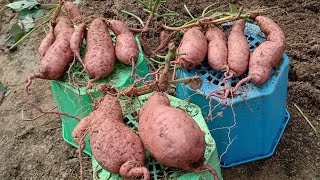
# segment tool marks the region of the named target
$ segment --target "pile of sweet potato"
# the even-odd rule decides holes
[[[144,166],[146,157],[145,148],[158,161],[166,166],[177,167],[189,172],[196,172],[207,170],[213,175],[214,179],[219,180],[218,176],[213,168],[203,163],[205,148],[206,147],[204,134],[192,117],[179,108],[171,107],[169,100],[162,92],[156,92],[149,99],[139,114],[139,136],[132,131],[124,124],[122,110],[117,98],[109,94],[105,95],[95,110],[89,115],[80,121],[78,125],[74,130],[72,135],[76,143],[80,145],[80,154],[85,146],[84,138],[86,134],[90,134],[90,143],[93,155],[102,167],[113,173],[117,173],[126,178],[133,178],[141,175],[146,179],[150,179],[150,171]],[[76,56],[91,79],[86,86],[90,89],[91,83],[106,77],[112,72],[116,59],[125,64],[132,66],[132,75],[134,74],[136,61],[139,53],[138,45],[133,34],[125,23],[117,20],[97,18],[92,21],[84,20],[81,16],[80,9],[71,2],[65,0],[64,7],[70,17],[60,16],[52,24],[48,33],[39,46],[39,52],[42,57],[38,73],[31,74],[25,87],[26,94],[29,98],[29,88],[34,78],[38,78],[50,80],[57,80],[63,76]],[[262,16],[255,16],[255,20],[267,36],[267,41],[261,43],[250,56],[249,46],[244,31],[246,21],[242,19],[235,21],[227,40],[224,32],[217,26],[201,27],[192,27],[185,32],[176,53],[183,53],[176,57],[175,63],[188,70],[195,68],[207,57],[210,66],[219,71],[227,71],[228,77],[239,77],[249,69],[248,77],[239,82],[234,89],[224,89],[228,92],[235,92],[241,84],[250,81],[258,85],[265,83],[270,75],[272,68],[281,62],[281,58],[285,48],[285,36],[280,27],[269,18]],[[85,38],[86,42],[86,51],[83,61],[80,55],[80,48]],[[116,43],[114,47],[109,31],[113,31],[116,36]],[[73,29],[73,22],[77,25],[77,29]]]
[[[200,64],[205,59],[206,53],[208,58],[208,62],[211,67],[219,71],[226,71],[229,76],[225,78],[237,77],[242,76],[249,68],[249,72],[247,77],[238,83],[232,92],[234,92],[244,83],[250,81],[257,85],[261,85],[267,81],[271,73],[272,68],[281,62],[283,53],[285,49],[285,35],[281,28],[273,21],[269,18],[264,16],[259,15],[252,18],[260,27],[267,37],[267,41],[263,42],[255,49],[251,55],[250,54],[249,46],[245,36],[244,31],[246,21],[242,19],[235,21],[227,40],[224,32],[218,26],[212,26],[208,28],[204,28],[203,30],[207,29],[205,36],[204,33],[195,27],[186,31],[181,41],[178,51],[187,55],[177,57],[176,62],[184,68],[189,70]]]

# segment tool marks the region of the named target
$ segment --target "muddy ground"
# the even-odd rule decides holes
[[[292,103],[297,104],[311,121],[319,128],[320,118],[320,14],[320,1],[314,0],[286,0],[282,1],[260,0],[251,1],[232,1],[243,6],[246,10],[259,9],[264,9],[265,14],[273,18],[283,29],[287,36],[287,48],[286,53],[290,56],[289,93],[287,105],[291,115],[291,119],[274,155],[270,158],[223,170],[223,175],[226,180],[239,179],[255,180],[264,179],[301,179],[310,180],[320,179],[320,135],[314,132],[295,108]],[[16,51],[7,52],[5,47],[1,45],[0,56],[0,81],[8,85],[11,94],[4,98],[0,108],[0,179],[79,179],[79,165],[76,150],[64,141],[61,134],[61,122],[58,116],[52,115],[45,115],[33,121],[22,121],[22,115],[26,118],[39,116],[39,112],[24,102],[23,87],[26,79],[30,73],[36,72],[40,58],[37,52],[38,45],[45,34],[41,28],[21,44]],[[81,2],[81,7],[86,17],[96,17],[101,16],[123,20],[128,17],[119,11],[125,9],[130,10],[143,18],[147,16],[134,0],[92,1],[86,0]],[[201,11],[212,2],[207,0],[189,1],[183,1],[171,0],[164,5],[171,10],[181,13],[181,19],[185,20],[189,18],[183,7],[184,2],[195,16],[200,15]],[[36,80],[31,88],[37,102],[42,104],[44,108],[49,109],[55,106],[50,86],[48,81]],[[1,43],[7,37],[8,29],[15,21],[15,14],[8,10],[0,19],[0,37]],[[84,168],[85,179],[92,179],[90,158],[84,156]],[[173,18],[158,19],[159,22],[173,22]],[[132,18],[128,19],[130,26],[134,26],[138,23]],[[231,1],[219,1],[218,3],[223,5]],[[156,46],[156,39],[149,43]],[[153,33],[147,37],[153,37]]]

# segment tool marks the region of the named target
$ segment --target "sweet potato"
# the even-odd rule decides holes
[[[267,37],[267,41],[269,41],[277,43],[281,49],[282,52],[284,51],[286,47],[285,36],[285,35],[282,29],[271,19],[267,17],[263,16],[257,16],[255,19],[255,20],[260,27],[261,29]],[[282,53],[279,53],[277,54],[280,55],[276,58],[273,58],[271,62],[272,67],[276,66],[280,62],[282,55]]]
[[[216,173],[212,167],[204,165],[202,161],[204,157],[205,147],[205,136],[193,118],[191,117],[181,109],[175,107],[171,107],[169,100],[163,93],[155,92],[148,100],[146,104],[140,112],[139,121],[139,135],[145,147],[156,160],[164,165],[174,167],[178,167],[190,172],[195,172],[201,170],[208,170],[213,173],[216,180],[218,179]]]
[[[93,79],[89,81],[88,85],[93,82],[109,75],[112,71],[114,66],[115,60],[115,55],[112,40],[107,27],[102,19],[99,18],[92,21],[88,30],[86,41],[87,39],[86,51],[84,60],[84,64],[87,72]]]
[[[78,27],[74,32],[71,37],[70,42],[70,47],[75,56],[79,59],[82,64],[82,59],[80,55],[80,48],[82,44],[86,31],[86,23],[80,23]]]
[[[57,23],[54,29],[55,36],[55,40],[53,44],[49,47],[42,59],[39,68],[40,73],[33,73],[28,77],[27,82],[25,86],[25,91],[28,102],[31,104],[41,112],[47,114],[55,114],[64,115],[73,118],[78,119],[77,117],[70,115],[66,113],[54,111],[44,111],[34,102],[29,94],[29,87],[31,86],[33,78],[37,78],[51,80],[55,80],[61,78],[68,67],[68,65],[72,62],[73,58],[73,54],[70,48],[70,39],[74,31],[74,30],[69,19],[65,17],[57,17]]]
[[[211,67],[216,70],[221,71],[227,70],[227,66],[228,50],[226,42],[226,38],[224,32],[219,28],[215,26],[211,26],[206,33],[206,38],[207,38],[209,42],[208,49],[208,62]]]
[[[246,22],[244,19],[240,19],[235,22],[229,35],[228,40],[228,60],[229,72],[233,74],[233,75],[237,77],[241,75],[247,70],[249,62],[250,52],[249,46],[246,38],[244,33],[245,23]]]
[[[65,1],[63,0],[63,2],[64,8],[70,17],[72,21],[76,23],[80,22],[81,18],[81,13],[79,7],[74,4],[73,2],[69,1]]]
[[[54,31],[56,32],[55,35],[56,38],[53,44],[49,48],[42,59],[39,68],[40,72],[31,74],[28,79],[28,85],[30,86],[32,79],[37,78],[52,80],[58,79],[62,77],[68,66],[72,62],[73,58],[73,54],[70,48],[70,39],[74,31],[68,18],[64,17],[59,17],[57,20],[57,24]]]
[[[126,24],[120,21],[116,20],[107,20],[107,24],[111,30],[115,33],[116,37],[115,53],[118,60],[123,63],[129,65],[134,65],[137,59],[139,54],[139,50],[138,45],[133,34],[129,29]]]
[[[181,55],[176,58],[176,62],[182,66],[183,68],[188,70],[192,69],[198,65],[204,60],[208,50],[208,44],[205,36],[198,27],[194,27],[194,28],[189,29],[184,35],[177,50],[178,53],[186,53],[186,55]]]
[[[150,179],[150,174],[147,168],[143,167],[145,160],[145,153],[143,145],[139,137],[124,124],[122,110],[120,105],[116,98],[109,95],[106,95],[100,103],[97,109],[93,111],[90,115],[81,120],[72,133],[73,138],[76,143],[80,145],[80,152],[85,148],[84,138],[86,133],[88,132],[90,136],[90,143],[93,156],[102,167],[113,173],[119,174],[125,178],[132,178],[143,175],[145,180]]]
[[[238,82],[234,90],[235,92],[243,83],[250,81],[257,85],[261,85],[265,83],[268,79],[271,73],[271,71],[276,65],[280,63],[282,59],[282,55],[284,51],[286,46],[285,41],[285,35],[281,28],[274,22],[269,18],[262,16],[257,16],[255,19],[263,32],[267,35],[267,41],[262,43],[255,49],[251,55],[249,65],[249,72],[248,77]]]
[[[53,28],[52,25],[50,25],[48,34],[46,36],[41,42],[40,47],[39,45],[38,51],[41,57],[44,57],[45,54],[49,48],[54,42],[55,41],[55,37],[53,32]]]

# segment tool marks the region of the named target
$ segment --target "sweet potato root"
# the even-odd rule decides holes
[[[206,33],[206,38],[207,38],[209,42],[208,49],[208,62],[211,67],[216,70],[221,71],[227,70],[228,67],[227,66],[228,50],[226,42],[226,38],[224,32],[219,28],[215,26],[211,26]]]
[[[113,45],[112,40],[107,27],[102,19],[98,18],[98,19],[93,20],[87,33],[87,39],[86,51],[84,61],[84,65],[87,72],[93,79],[89,81],[88,86],[93,82],[109,75],[112,71],[114,66],[115,60],[115,54]]]
[[[198,27],[194,27],[194,28],[189,29],[184,35],[177,50],[178,53],[186,53],[186,55],[181,55],[176,58],[176,62],[182,66],[183,68],[188,70],[192,69],[201,63],[204,59],[207,53],[208,49],[208,45],[207,40],[205,36]]]
[[[46,36],[41,42],[40,47],[39,45],[38,51],[41,57],[44,57],[45,54],[48,50],[50,46],[54,43],[55,39],[54,32],[53,34],[53,29],[52,25],[50,25],[48,34]]]
[[[239,82],[234,89],[235,92],[243,83],[250,81],[257,85],[261,85],[265,83],[268,79],[270,75],[271,71],[275,66],[281,62],[283,53],[286,47],[285,42],[285,35],[281,28],[273,21],[270,18],[262,16],[257,16],[255,19],[263,32],[267,35],[267,41],[262,43],[255,49],[251,55],[249,65],[249,73],[247,77]]]
[[[73,138],[80,146],[80,152],[85,148],[84,138],[87,131],[90,135],[90,143],[93,156],[102,167],[113,173],[119,174],[125,178],[132,178],[143,175],[145,180],[150,179],[150,175],[147,168],[143,167],[145,160],[145,153],[143,145],[139,137],[126,126],[123,121],[123,116],[121,107],[116,98],[109,95],[106,95],[96,110],[95,110],[88,116],[82,120],[80,122],[74,130],[72,134]]]
[[[157,161],[167,166],[178,167],[190,172],[194,172],[198,170],[208,169],[212,172],[216,180],[218,180],[217,175],[213,168],[202,164],[195,167],[198,162],[203,161],[205,149],[205,136],[193,118],[179,108],[171,107],[169,100],[163,93],[155,92],[149,99],[140,113],[139,120],[139,135],[145,147]]]
[[[235,22],[229,35],[228,42],[228,63],[229,69],[232,74],[237,77],[241,75],[247,70],[249,62],[250,52],[248,43],[244,33],[245,23],[246,22],[244,19],[240,19]]]

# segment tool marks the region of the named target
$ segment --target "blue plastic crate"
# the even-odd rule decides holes
[[[228,99],[228,105],[219,104],[221,99],[211,96],[212,117],[217,117],[211,121],[207,119],[207,123],[212,135],[216,141],[222,167],[229,167],[268,157],[273,154],[285,128],[289,120],[289,114],[286,110],[286,106],[288,79],[289,57],[283,53],[283,61],[281,65],[273,70],[272,74],[266,83],[261,86],[257,86],[249,82],[241,86],[233,99]],[[203,115],[207,117],[209,113],[209,99],[207,97],[209,93],[221,86],[224,73],[211,69],[206,60],[201,65],[190,71],[184,70],[177,71],[178,78],[189,77],[196,75],[200,76],[202,81],[198,87],[182,84],[178,84],[176,89],[178,98],[185,99],[201,107]],[[267,39],[258,26],[251,23],[246,23],[245,33],[252,52],[261,42]],[[238,81],[245,77],[245,74],[238,78],[232,78],[227,82],[228,86],[234,87]],[[229,31],[232,23],[222,25],[226,33]],[[218,116],[219,112],[223,112],[223,116]]]

